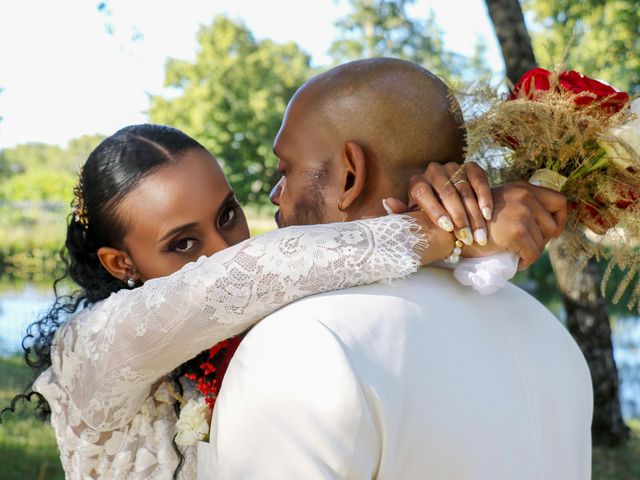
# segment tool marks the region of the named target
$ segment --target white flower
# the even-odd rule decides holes
[[[623,169],[628,169],[632,172],[640,171],[640,98],[632,102],[631,106],[631,110],[635,115],[635,119],[627,122],[620,127],[610,129],[609,134],[612,138],[621,142],[631,148],[631,152],[621,144],[616,142],[599,141],[599,145],[604,149],[611,162]]]
[[[204,400],[204,398],[190,399],[182,408],[177,423],[177,435],[175,441],[177,445],[184,446],[190,446],[199,441],[207,441],[209,433],[210,427],[211,410]]]

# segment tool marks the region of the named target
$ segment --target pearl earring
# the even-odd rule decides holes
[[[128,277],[127,278],[125,282],[128,287],[131,288],[135,287],[135,282],[132,278]]]

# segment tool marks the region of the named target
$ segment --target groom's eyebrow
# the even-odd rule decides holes
[[[186,224],[176,227],[171,230],[161,238],[161,239],[156,242],[156,244],[161,242],[174,235],[179,232],[193,228],[198,226],[198,222],[193,222]]]

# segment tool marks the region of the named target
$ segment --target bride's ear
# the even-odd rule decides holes
[[[130,279],[136,281],[137,279],[135,271],[135,267],[129,255],[122,250],[110,247],[100,247],[97,251],[97,255],[102,265],[112,276],[125,282]]]
[[[342,211],[346,211],[350,207],[364,194],[366,184],[367,172],[367,168],[365,152],[359,144],[350,140],[345,145],[342,158],[344,171],[343,184],[343,192],[339,206]]]

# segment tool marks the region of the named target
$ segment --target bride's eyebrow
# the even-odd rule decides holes
[[[168,232],[160,239],[156,242],[156,244],[161,242],[174,235],[179,232],[193,228],[198,226],[198,222],[190,222],[192,223],[185,224],[174,228]]]

